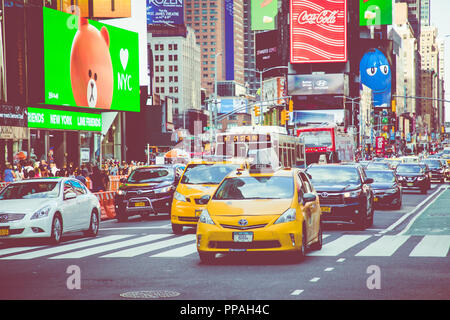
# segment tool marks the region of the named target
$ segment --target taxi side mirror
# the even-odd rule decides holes
[[[316,195],[313,193],[305,193],[303,196],[303,203],[306,204],[310,202],[315,202],[316,200]]]

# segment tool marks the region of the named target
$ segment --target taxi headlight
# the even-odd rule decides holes
[[[213,225],[215,225],[214,221],[211,218],[208,211],[205,209],[204,209],[201,214],[199,218],[199,222],[202,223]]]
[[[48,217],[49,214],[51,210],[51,206],[45,206],[37,211],[32,215],[31,219],[37,219],[41,218]]]
[[[180,192],[175,191],[174,196],[174,197],[176,200],[186,202],[186,197],[179,193]]]
[[[294,221],[296,220],[296,210],[293,208],[289,208],[291,209],[286,210],[275,222],[274,224],[278,224],[283,223]]]

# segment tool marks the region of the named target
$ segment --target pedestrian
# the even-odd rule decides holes
[[[6,169],[4,171],[4,181],[7,182],[14,182],[16,176],[12,168],[12,165],[10,163],[6,163]]]
[[[16,171],[15,169],[15,174],[16,176],[15,181],[20,181],[24,179],[25,178],[24,175],[24,169],[23,169],[21,164],[17,164]]]
[[[109,183],[109,177],[107,181],[106,182],[105,175],[100,169],[97,165],[93,167],[93,172],[90,178],[92,182],[92,190],[90,191],[94,192],[107,191],[107,183],[108,181]]]

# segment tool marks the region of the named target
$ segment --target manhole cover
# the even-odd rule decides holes
[[[150,299],[169,298],[179,296],[180,294],[179,292],[166,290],[150,290],[148,291],[140,291],[128,292],[120,294],[120,296],[125,298],[142,299]]]

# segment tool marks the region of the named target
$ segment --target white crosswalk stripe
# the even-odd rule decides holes
[[[170,232],[165,234],[135,235],[131,234],[123,235],[113,235],[100,237],[93,239],[71,242],[57,246],[33,246],[4,248],[0,250],[0,260],[24,260],[44,257],[55,260],[60,259],[78,259],[103,254],[97,258],[128,258],[140,256],[155,258],[174,258],[187,257],[197,253],[195,234],[176,236]],[[324,243],[322,250],[308,252],[308,256],[330,257],[343,255],[359,257],[390,257],[396,253],[411,257],[447,257],[450,249],[450,236],[440,235],[431,235],[423,236],[413,247],[406,244],[411,237],[410,235],[386,235],[381,237],[369,235],[353,235],[349,234],[343,235],[323,234]],[[359,251],[349,250],[357,247]],[[401,247],[409,249],[401,251]]]
[[[109,244],[97,247],[85,249],[56,256],[49,258],[52,259],[68,259],[81,258],[109,251],[143,243],[157,240],[170,236],[167,234],[156,234],[152,235],[149,235],[129,240],[124,241],[117,243]]]
[[[440,235],[428,235],[423,238],[415,248],[411,251],[410,256],[413,257],[446,257],[448,253],[450,246],[450,236]]]
[[[364,249],[356,254],[356,256],[390,256],[395,253],[396,250],[408,240],[409,236],[399,236],[395,235],[391,236],[387,235],[389,236],[384,236],[369,245]]]
[[[146,245],[139,246],[105,255],[101,256],[101,258],[127,257],[133,257],[153,251],[159,250],[169,246],[175,245],[195,240],[195,234],[189,234],[175,238]]]

